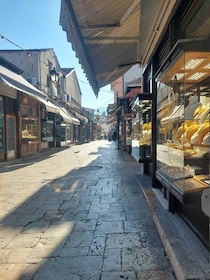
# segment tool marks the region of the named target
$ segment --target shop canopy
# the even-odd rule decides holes
[[[83,1],[73,0],[61,0],[60,23],[67,36],[68,41],[71,42],[73,50],[75,50],[78,58],[97,97],[100,88],[112,82],[121,76],[135,64],[140,64],[144,67],[149,60],[173,11],[174,14],[178,0],[149,0],[96,0]]]
[[[88,123],[88,119],[80,113],[73,109],[72,108],[72,112],[76,117],[77,118],[82,122],[87,123]]]
[[[58,114],[61,116],[64,122],[77,124],[78,126],[81,122],[68,111],[58,103],[54,104],[53,102],[49,101],[47,95],[42,92],[36,88],[26,80],[20,75],[0,65],[0,83],[2,83],[10,87],[29,95],[37,100],[45,106],[47,111],[50,112]]]
[[[33,97],[43,104],[46,108],[47,111],[55,113],[59,113],[59,108],[52,103],[53,102],[48,101],[47,96],[36,88],[26,80],[20,75],[15,73],[0,65],[0,82],[5,84],[10,87],[20,91]]]
[[[78,125],[80,125],[80,121],[76,118],[64,107],[59,104],[55,104],[59,107],[59,113],[62,118],[64,122],[68,123],[72,123]]]
[[[59,113],[65,123],[73,123],[79,125],[80,123],[80,121],[78,119],[74,118],[72,118],[72,117],[68,112],[61,109]]]

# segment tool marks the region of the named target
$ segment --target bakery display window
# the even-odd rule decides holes
[[[156,174],[158,179],[165,184],[181,202],[184,194],[200,191],[205,188],[209,187],[209,176],[210,172],[209,168],[210,140],[210,52],[206,51],[196,51],[196,45],[192,45],[193,51],[187,45],[183,44],[183,49],[176,54],[176,59],[171,60],[171,62],[159,76],[157,84],[157,170]]]

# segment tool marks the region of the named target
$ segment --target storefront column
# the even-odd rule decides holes
[[[154,77],[155,70],[154,72],[155,66],[155,62],[156,61],[152,60],[151,70],[152,82],[152,122],[152,183],[153,187],[157,187],[156,176],[155,177],[156,169],[156,161],[157,155],[156,151],[157,137],[157,98],[157,84]]]

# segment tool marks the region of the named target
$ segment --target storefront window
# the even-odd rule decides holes
[[[61,126],[61,141],[65,141],[66,139],[66,126]]]
[[[140,94],[137,98],[134,105],[132,109],[133,113],[132,136],[132,154],[136,159],[137,157],[139,162],[144,162],[151,161],[151,155],[152,133],[151,111],[152,106],[151,95],[151,94]]]
[[[42,132],[42,136],[41,140],[44,142],[52,142],[54,138],[53,136],[54,134],[54,122],[49,120],[47,121],[42,121],[41,126]]]
[[[158,84],[157,105],[157,173],[165,178],[181,193],[193,192],[209,186],[209,169],[210,135],[210,52],[191,52],[182,52],[177,59],[167,69],[159,78]]]
[[[66,127],[66,140],[69,141],[71,140],[71,135],[70,124],[67,124]]]
[[[33,141],[37,141],[38,139],[38,121],[37,119],[27,118],[22,118],[22,140]]]
[[[133,119],[132,120],[132,155],[138,162],[139,158],[139,146],[140,128],[140,113],[139,100],[137,99],[134,104],[132,108]]]
[[[21,130],[22,128],[21,134],[22,140],[22,144],[29,144],[35,142],[33,141],[38,141],[39,135],[39,130],[38,111],[38,102],[32,98],[26,95],[22,95],[21,97],[22,102],[20,106],[22,119],[21,117]]]
[[[27,116],[36,117],[38,116],[38,112],[37,107],[30,107],[30,102],[29,105],[25,106],[26,105],[21,105],[22,116]]]

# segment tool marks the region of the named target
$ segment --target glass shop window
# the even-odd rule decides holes
[[[67,124],[66,127],[66,140],[69,141],[71,140],[71,134],[70,125]]]
[[[54,122],[52,121],[42,121],[41,126],[41,140],[44,142],[52,142],[54,139]]]
[[[203,187],[209,186],[209,165],[210,143],[210,52],[204,52],[188,51],[180,55],[172,65],[167,68],[167,71],[160,75],[158,83],[157,106],[157,171],[159,172],[183,192],[194,191]]]
[[[38,120],[36,119],[22,118],[22,139],[24,140],[26,139],[32,141],[37,141],[38,139]]]
[[[65,141],[66,139],[66,126],[61,126],[61,141]]]

